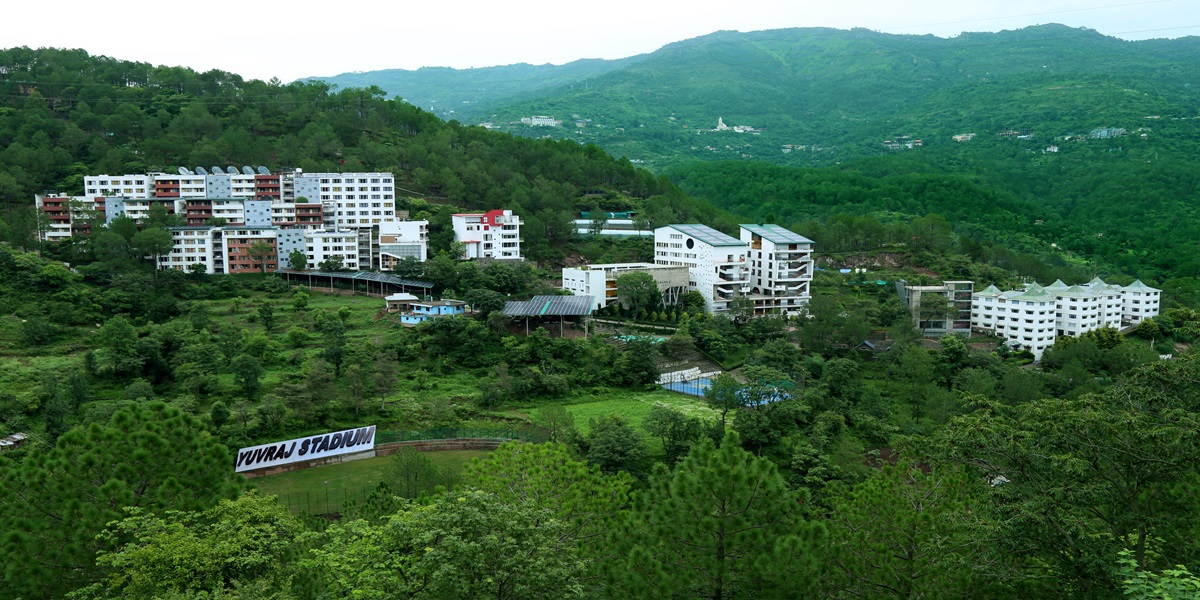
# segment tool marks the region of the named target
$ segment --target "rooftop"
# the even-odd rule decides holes
[[[502,313],[509,316],[580,316],[591,314],[594,300],[593,296],[588,295],[570,296],[544,295],[535,297],[527,301],[510,301],[506,303]]]
[[[815,244],[812,240],[776,224],[741,224],[740,227],[767,240],[777,244]]]
[[[739,240],[708,226],[700,224],[673,224],[667,226],[707,244],[714,246],[745,246],[745,242]]]

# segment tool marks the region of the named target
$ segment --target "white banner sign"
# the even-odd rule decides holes
[[[375,425],[246,448],[238,450],[235,472],[260,469],[297,462],[371,450],[375,444]]]

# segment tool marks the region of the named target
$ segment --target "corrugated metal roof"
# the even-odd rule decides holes
[[[509,316],[581,316],[591,314],[594,300],[593,296],[569,296],[543,295],[534,297],[527,301],[510,301],[506,303],[502,313]]]
[[[404,279],[393,275],[369,271],[347,272],[328,272],[316,270],[305,270],[279,269],[275,272],[296,275],[308,275],[358,281],[373,281],[405,286],[431,289],[435,286],[431,283],[417,280]]]

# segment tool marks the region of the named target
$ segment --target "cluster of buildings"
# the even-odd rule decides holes
[[[302,252],[310,269],[332,259],[346,269],[389,269],[408,257],[422,262],[428,258],[428,221],[408,219],[406,212],[396,212],[394,176],[387,172],[309,173],[298,170],[271,174],[265,167],[179,169],[177,174],[161,173],[85,176],[83,196],[70,197],[49,193],[35,197],[36,209],[44,215],[43,241],[59,241],[88,232],[94,222],[108,224],[122,215],[142,224],[156,211],[179,216],[185,225],[167,228],[175,242],[174,250],[159,257],[159,268],[189,270],[202,264],[206,273],[234,273],[286,267],[293,252]],[[466,247],[464,258],[520,259],[520,218],[503,209],[477,214],[455,214],[452,219],[456,239]],[[261,250],[265,244],[271,251],[250,253],[251,246]]]
[[[674,303],[684,293],[695,290],[704,298],[706,310],[715,313],[731,310],[735,299],[745,298],[753,302],[753,313],[757,316],[770,314],[799,315],[811,298],[810,287],[813,274],[813,241],[777,225],[748,224],[740,226],[740,238],[735,238],[702,224],[677,224],[654,229],[655,263],[592,264],[563,270],[562,287],[577,295],[593,296],[593,309],[599,309],[619,301],[616,279],[625,273],[644,272],[654,277],[666,304]]]
[[[1003,292],[994,286],[975,291],[971,281],[947,281],[935,286],[911,286],[902,280],[896,287],[912,312],[914,320],[923,333],[935,337],[949,333],[967,335],[974,331],[993,334],[1005,340],[1011,348],[1030,350],[1039,361],[1045,349],[1053,345],[1058,336],[1079,337],[1086,332],[1107,327],[1118,328],[1135,325],[1160,313],[1161,290],[1147,286],[1139,280],[1127,286],[1112,285],[1096,278],[1085,284],[1069,286],[1060,280],[1044,287],[1034,282],[1022,289]]]

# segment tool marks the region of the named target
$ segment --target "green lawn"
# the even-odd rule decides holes
[[[252,479],[250,483],[256,486],[266,494],[277,495],[294,513],[305,512],[320,514],[340,511],[344,502],[362,499],[374,489],[382,480],[391,456],[384,456],[300,470],[271,476]],[[459,470],[473,458],[486,456],[490,451],[480,450],[451,451],[423,452],[439,468]]]
[[[590,400],[565,406],[574,417],[577,430],[586,434],[589,430],[589,420],[615,413],[625,418],[636,428],[640,428],[643,421],[654,405],[658,404],[674,408],[688,415],[708,419],[715,419],[718,415],[701,399],[662,390],[650,392],[614,391],[596,396]]]

